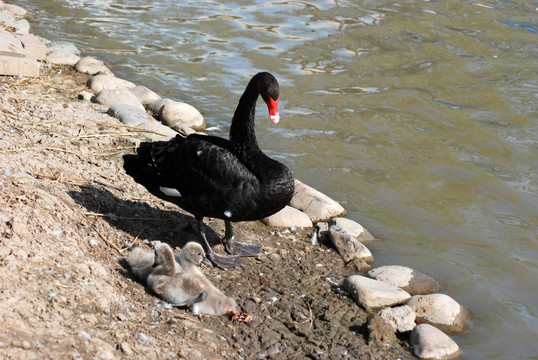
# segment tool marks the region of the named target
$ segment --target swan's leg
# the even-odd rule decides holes
[[[223,240],[227,251],[231,254],[239,256],[244,256],[255,257],[260,255],[262,247],[262,245],[235,241],[234,236],[232,225],[231,221],[225,220],[225,236]]]
[[[208,257],[213,264],[218,268],[225,269],[242,265],[238,255],[233,255],[219,254],[213,251],[207,240],[202,219],[204,219],[200,217],[196,217],[198,224],[198,230],[201,238],[205,246]]]
[[[197,303],[204,301],[207,297],[207,293],[204,289],[197,297],[190,299],[180,303],[175,303],[171,304],[172,306],[177,307],[186,307],[191,306]]]

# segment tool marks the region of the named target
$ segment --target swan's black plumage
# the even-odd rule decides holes
[[[266,71],[255,75],[250,81],[240,100],[232,120],[229,140],[213,136],[194,134],[184,137],[179,135],[169,141],[141,143],[137,151],[137,155],[124,155],[124,167],[126,172],[156,196],[174,203],[195,216],[199,223],[200,234],[206,246],[209,256],[216,265],[224,268],[241,264],[236,257],[225,258],[213,252],[206,240],[202,225],[202,217],[213,217],[225,220],[226,226],[226,234],[223,240],[229,252],[247,256],[256,256],[262,248],[254,244],[239,243],[234,240],[231,222],[239,221],[256,220],[272,215],[289,203],[294,191],[294,179],[289,169],[282,164],[268,157],[259,149],[254,130],[254,120],[256,100],[260,94],[268,106],[271,118],[275,123],[279,120],[277,107],[279,94],[279,87],[275,78]]]

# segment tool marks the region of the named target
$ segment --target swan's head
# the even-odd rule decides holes
[[[183,262],[185,264],[189,263],[194,265],[199,266],[201,262],[205,261],[205,253],[202,246],[196,242],[190,242],[185,245],[181,251],[180,256],[180,260],[183,266]]]
[[[267,105],[271,121],[276,124],[278,123],[280,119],[278,110],[279,92],[279,85],[275,77],[271,74],[267,72],[264,72],[257,74],[257,83],[259,92],[264,101]]]

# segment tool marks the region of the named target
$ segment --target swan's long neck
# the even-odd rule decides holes
[[[256,84],[256,76],[252,78],[240,99],[232,120],[229,137],[234,146],[237,155],[240,156],[243,152],[254,149],[258,149],[258,146],[255,133],[254,124],[256,102],[259,95],[259,91]]]

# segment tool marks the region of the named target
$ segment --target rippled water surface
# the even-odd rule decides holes
[[[35,12],[31,22],[35,32],[49,39],[73,41],[85,54],[104,60],[118,76],[149,87],[163,96],[188,102],[200,110],[217,135],[225,136],[237,101],[251,75],[263,69],[275,73],[281,84],[281,123],[276,127],[268,121],[265,108],[258,108],[257,135],[262,148],[288,165],[297,177],[344,204],[351,218],[366,226],[381,240],[371,245],[378,266],[388,264],[407,265],[437,278],[445,284],[447,293],[471,311],[472,319],[469,332],[454,337],[468,359],[532,358],[538,354],[538,119],[536,105],[538,101],[538,4],[533,1],[260,1],[174,1],[24,0],[17,3]]]

